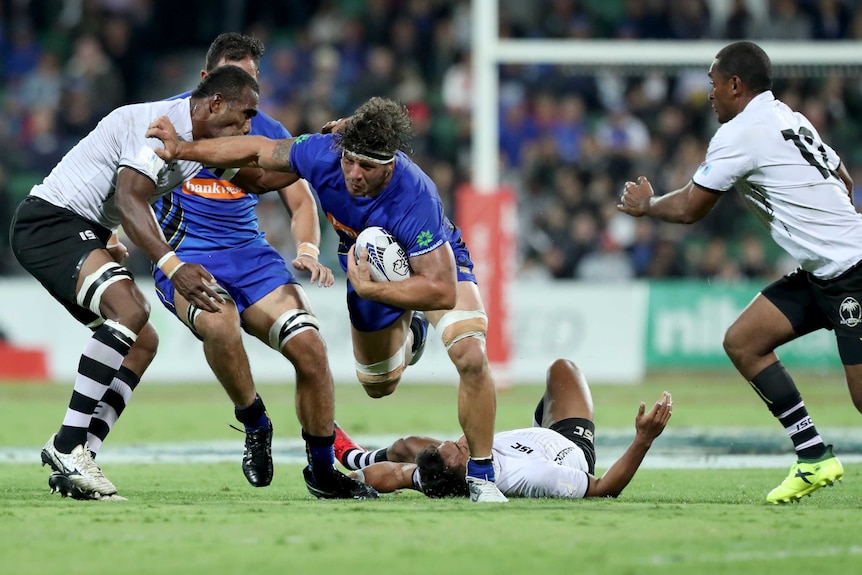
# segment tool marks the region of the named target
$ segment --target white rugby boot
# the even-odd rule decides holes
[[[479,503],[503,503],[508,502],[508,498],[501,492],[494,482],[467,476],[467,482],[471,501]]]
[[[40,452],[43,466],[47,464],[56,472],[66,477],[81,495],[94,499],[98,499],[117,494],[117,489],[105,476],[100,468],[94,461],[86,444],[77,445],[69,454],[60,453],[54,446],[55,433],[53,434]]]

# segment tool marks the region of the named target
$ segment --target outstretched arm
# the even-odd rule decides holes
[[[654,439],[662,433],[672,413],[672,398],[670,393],[664,392],[649,412],[645,414],[645,404],[641,402],[636,419],[636,434],[634,440],[619,459],[607,469],[601,478],[589,477],[589,483],[585,497],[617,497],[630,482],[642,462]]]
[[[389,493],[401,489],[411,489],[418,490],[412,478],[417,467],[414,463],[399,463],[387,461],[372,464],[358,471],[353,471],[348,474],[352,477],[364,482],[381,493]]]
[[[637,217],[647,216],[667,222],[688,224],[698,221],[708,214],[720,198],[720,194],[708,190],[699,186],[692,181],[682,188],[661,196],[655,196],[653,189],[648,179],[642,176],[635,182],[626,182],[624,186],[624,192],[617,206],[618,211]]]
[[[190,141],[179,140],[174,127],[167,117],[161,116],[150,124],[146,136],[161,139],[165,148],[155,150],[156,154],[165,161],[184,160],[198,161],[206,165],[225,168],[240,167],[256,167],[272,170],[293,173],[289,160],[290,150],[295,139],[274,140],[261,136],[236,136]]]
[[[229,178],[231,182],[242,188],[245,191],[254,194],[262,194],[282,189],[295,183],[300,179],[298,175],[274,170],[266,170],[259,168],[241,168],[233,177]]]

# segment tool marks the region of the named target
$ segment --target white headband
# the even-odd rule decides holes
[[[383,165],[391,163],[395,160],[395,154],[390,155],[383,152],[368,152],[365,154],[358,153],[350,150],[344,149],[342,155],[348,154],[359,159]],[[368,155],[369,154],[374,154],[374,156]]]

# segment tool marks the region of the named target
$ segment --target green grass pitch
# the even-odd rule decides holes
[[[0,384],[0,455],[14,449],[32,454],[32,464],[0,459],[0,572],[12,574],[220,574],[224,573],[287,574],[522,574],[568,573],[599,574],[763,574],[805,571],[855,573],[861,561],[862,463],[845,463],[845,481],[791,506],[766,505],[763,496],[783,478],[793,458],[790,442],[746,383],[735,375],[656,375],[638,386],[594,386],[599,456],[602,460],[602,434],[631,437],[638,401],[653,402],[664,388],[674,393],[674,416],[653,449],[673,461],[679,441],[673,438],[687,430],[707,429],[714,442],[741,432],[769,439],[788,464],[781,468],[664,469],[649,465],[652,454],[619,500],[513,500],[505,506],[478,506],[462,500],[433,501],[411,491],[384,496],[378,501],[316,501],[306,492],[298,464],[277,464],[273,486],[253,490],[241,475],[238,458],[230,463],[131,464],[110,462],[111,452],[138,445],[186,442],[235,442],[239,454],[243,437],[226,426],[234,420],[226,395],[215,385],[142,385],[103,451],[103,469],[129,501],[120,503],[80,502],[47,494],[47,468],[39,467],[39,448],[61,422],[71,386]],[[355,437],[417,432],[458,436],[455,386],[403,385],[391,398],[369,400],[356,385],[337,385],[337,418]],[[854,410],[840,374],[797,375],[797,381],[820,433],[862,441],[862,417]],[[542,387],[519,386],[498,394],[497,429],[527,426]],[[291,384],[259,386],[280,439],[299,437]]]

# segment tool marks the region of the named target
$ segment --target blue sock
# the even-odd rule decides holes
[[[335,459],[334,446],[335,435],[323,437],[310,435],[303,429],[302,436],[306,443],[307,460],[313,471],[316,474],[320,472],[327,473],[334,471]]]
[[[495,474],[492,457],[481,459],[473,459],[472,457],[468,460],[467,467],[467,476],[475,478],[482,479],[489,481],[495,481]]]
[[[265,405],[258,394],[252,404],[244,408],[235,407],[235,418],[245,426],[246,431],[254,431],[260,429],[268,429],[272,426],[266,411]]]

